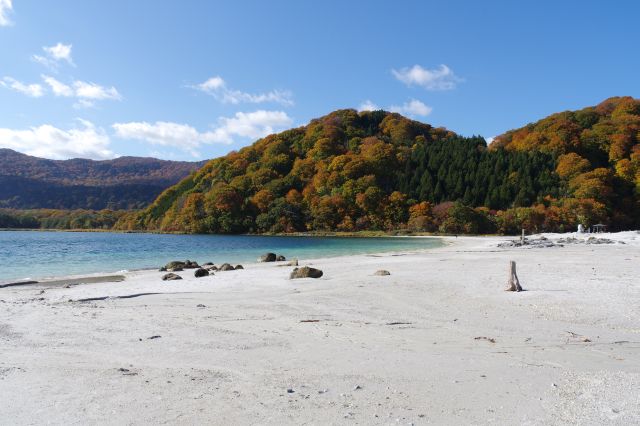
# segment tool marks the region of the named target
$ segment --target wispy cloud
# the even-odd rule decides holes
[[[159,121],[154,123],[140,122],[116,123],[112,125],[116,136],[123,139],[136,140],[140,140],[148,143],[154,145],[175,147],[188,152],[196,158],[199,154],[196,149],[203,143],[207,142],[208,137],[207,133],[201,133],[196,129],[190,125],[171,122],[165,122]]]
[[[13,9],[12,2],[12,0],[0,0],[0,26],[8,26],[12,24],[8,16],[11,13]]]
[[[214,76],[202,83],[188,87],[204,92],[212,96],[222,103],[236,104],[245,103],[252,103],[256,104],[263,103],[277,103],[286,106],[290,106],[294,105],[293,96],[290,91],[273,90],[265,93],[251,93],[229,88],[226,82],[219,76]]]
[[[447,66],[443,64],[434,69],[426,69],[419,65],[415,65],[409,68],[403,68],[399,70],[392,69],[392,74],[400,81],[409,86],[419,86],[429,90],[450,90],[455,89],[457,84],[463,80],[456,76],[452,70]]]
[[[52,91],[55,96],[60,96],[69,97],[74,96],[74,90],[69,86],[65,84],[50,76],[42,75],[42,79],[49,85]]]
[[[386,108],[386,110],[409,116],[420,116],[424,117],[429,115],[432,112],[433,108],[416,99],[411,99],[411,100],[400,105],[392,105]],[[360,104],[357,111],[373,111],[383,109],[369,99]]]
[[[213,140],[217,142],[232,143],[235,136],[246,138],[254,139],[266,136],[291,125],[293,121],[284,111],[273,111],[260,110],[252,112],[238,112],[231,118],[223,117],[219,118],[219,125],[213,130]]]
[[[44,95],[44,89],[41,85],[37,83],[27,84],[19,81],[11,77],[5,77],[0,81],[0,85],[4,87],[18,92],[30,97],[38,98]]]
[[[370,100],[365,100],[359,105],[358,110],[359,111],[374,111],[382,109],[376,104]]]
[[[413,99],[400,106],[393,105],[389,107],[389,111],[395,112],[406,115],[413,116],[419,116],[426,117],[432,112],[433,108],[416,99]]]
[[[110,149],[110,140],[104,130],[85,120],[78,119],[79,126],[71,129],[63,130],[48,124],[21,130],[5,128],[0,128],[0,147],[13,149],[30,155],[52,159],[84,158],[99,159],[112,158],[116,156]]]
[[[59,81],[53,77],[46,75],[42,75],[42,78],[49,87],[55,96],[68,97],[73,97],[77,99],[75,107],[93,107],[96,101],[105,100],[121,100],[122,96],[115,87],[105,87],[92,82],[77,80],[68,85]]]
[[[291,125],[293,120],[284,112],[260,110],[248,113],[238,112],[232,117],[221,117],[217,126],[211,130],[202,132],[189,125],[180,123],[159,121],[154,123],[142,122],[114,123],[113,127],[116,136],[123,139],[140,140],[154,145],[174,147],[188,152],[195,157],[199,156],[198,148],[206,144],[214,144],[218,143],[227,144],[233,143],[236,137],[245,138],[260,138]]]
[[[52,69],[56,69],[60,62],[64,61],[70,65],[75,66],[71,54],[72,48],[72,44],[57,43],[55,46],[45,46],[42,48],[46,55],[32,55],[32,60],[48,67]]]

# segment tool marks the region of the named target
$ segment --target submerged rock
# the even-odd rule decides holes
[[[379,270],[375,272],[374,275],[379,276],[384,276],[391,275],[389,271],[385,270]]]
[[[194,276],[197,278],[208,276],[210,275],[209,271],[205,269],[201,268],[199,268],[194,272]]]
[[[319,278],[323,276],[323,272],[318,269],[305,266],[306,267],[296,268],[292,271],[290,275],[290,279],[307,278]]]
[[[172,273],[167,273],[169,274],[165,274],[162,278],[163,281],[180,280],[182,280],[182,277],[176,274]]]
[[[259,262],[272,262],[276,261],[277,257],[275,253],[266,253],[261,256],[258,259]]]

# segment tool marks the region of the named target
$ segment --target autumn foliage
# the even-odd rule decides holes
[[[532,231],[554,231],[573,230],[580,223],[587,226],[599,222],[610,224],[613,230],[640,225],[638,198],[640,183],[640,101],[630,98],[612,98],[597,106],[574,112],[560,113],[500,136],[488,147],[482,137],[463,137],[443,128],[437,128],[385,111],[363,112],[339,110],[299,128],[268,136],[241,150],[210,161],[198,171],[164,192],[144,211],[123,216],[116,228],[202,233],[389,230],[427,231],[453,233],[517,233],[522,227]]]

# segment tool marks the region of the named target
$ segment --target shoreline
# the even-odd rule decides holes
[[[221,261],[252,263],[260,254],[278,249],[280,242],[269,243],[270,238],[283,239],[294,238],[294,236],[263,236],[243,235],[225,236],[221,238],[265,238],[259,245],[264,246],[261,253],[250,249],[247,253],[255,251],[255,257],[244,253],[239,249],[235,250],[229,258],[225,259],[213,248],[205,253],[189,253],[189,249],[181,253],[178,248],[173,254],[162,253],[152,259],[146,257],[136,258],[133,254],[132,261],[123,263],[113,262],[106,258],[103,266],[100,254],[95,254],[88,267],[74,267],[72,273],[64,273],[57,267],[56,273],[40,268],[30,271],[24,271],[19,275],[15,272],[7,277],[0,276],[0,287],[10,285],[18,284],[25,281],[49,281],[59,279],[73,279],[86,276],[107,275],[119,274],[125,271],[150,270],[156,270],[169,261],[191,259],[201,263],[209,261],[214,257]],[[353,239],[368,239],[372,241],[362,245],[356,244],[351,254],[366,253],[381,253],[397,250],[416,250],[415,246],[436,245],[443,244],[441,237],[421,236],[414,236],[404,237],[414,240],[410,242],[393,244],[391,240],[402,241],[400,237],[382,236],[378,237],[370,236],[361,236]],[[320,258],[342,256],[340,248],[336,249],[329,246],[324,249],[319,239],[320,249],[309,250],[316,253],[307,253],[308,247],[313,247],[316,243],[312,241],[302,247],[300,252],[296,252],[295,248],[289,249],[284,254],[289,258]],[[324,237],[314,235],[297,236],[295,238],[320,239]],[[389,240],[389,244],[381,244],[378,248],[375,241],[379,239]],[[218,235],[203,235],[205,245],[208,237],[216,239]],[[240,241],[240,245],[252,246],[254,242],[250,241],[245,244]],[[431,243],[419,243],[423,239],[431,239]],[[339,236],[326,236],[326,238],[344,238]],[[345,242],[352,239],[348,237],[344,237]],[[428,250],[434,247],[424,247]],[[387,247],[388,245],[401,247]],[[64,263],[64,258],[59,261]],[[122,235],[117,233],[113,235]]]
[[[120,269],[109,271],[52,276],[42,278],[10,280],[6,281],[0,280],[0,289],[8,287],[23,286],[44,286],[52,283],[66,281],[77,284],[86,279],[86,283],[115,282],[107,280],[111,277],[126,277],[129,272],[153,272],[158,270],[162,264],[157,267]],[[455,244],[458,239],[471,239],[488,241],[499,238],[505,241],[517,241],[516,236],[478,235],[463,235],[455,236],[433,235],[396,235],[394,236],[363,236],[355,238],[432,238],[440,241],[441,246],[432,247],[423,249],[394,250],[377,252],[322,256],[308,259],[297,258],[302,261],[328,260],[358,256],[392,255],[403,252],[416,253],[427,253],[440,248]],[[584,239],[591,237],[600,238],[613,238],[615,242],[621,240],[615,236],[637,234],[640,241],[640,231],[626,231],[617,233],[546,233],[527,235],[528,240],[542,237],[556,240],[569,237],[578,237]],[[260,235],[258,236],[301,237],[341,237],[337,235],[291,235]],[[282,262],[272,262],[276,264],[287,264],[289,260]],[[260,262],[249,262],[246,264],[260,264]],[[197,235],[216,235],[214,234],[193,234]],[[253,236],[255,235],[243,234],[241,236]]]
[[[82,274],[75,274],[55,276],[37,279],[30,279],[11,281],[4,281],[0,280],[0,289],[9,287],[30,286],[44,286],[54,284],[58,285],[63,282],[77,284],[89,284],[115,282],[123,281],[129,273],[149,272],[160,272],[159,269],[162,265],[152,268],[141,268],[121,269],[114,271],[99,272]],[[416,254],[417,253],[425,253],[451,244],[445,237],[441,237],[441,246],[419,249],[395,250],[366,253],[360,253],[344,255],[332,255],[321,257],[314,257],[309,259],[293,257],[285,261],[271,262],[245,262],[245,265],[254,265],[268,264],[285,267],[292,259],[296,259],[301,262],[309,262],[325,260],[334,260],[359,256],[372,257],[388,255],[395,256],[404,253]],[[186,272],[195,271],[192,269],[187,269]],[[422,236],[414,236],[417,238],[426,238]],[[428,238],[439,238],[437,237],[425,237]],[[123,280],[118,278],[123,276]]]
[[[315,231],[284,233],[252,233],[230,234],[196,233],[173,232],[154,230],[130,230],[108,229],[85,229],[81,228],[75,229],[35,228],[0,228],[0,232],[10,232],[14,231],[27,232],[60,232],[81,233],[86,232],[128,234],[147,234],[170,235],[199,235],[222,236],[258,236],[271,237],[275,236],[284,237],[333,237],[356,238],[397,237],[455,237],[456,234],[450,234],[435,232],[428,232],[408,231],[400,229],[389,231]],[[460,236],[483,236],[487,237],[496,236],[518,236],[516,235],[481,234],[458,234]]]

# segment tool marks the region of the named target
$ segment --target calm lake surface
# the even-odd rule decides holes
[[[78,274],[109,273],[125,270],[157,268],[172,260],[194,260],[200,263],[252,263],[264,252],[274,252],[290,258],[305,259],[357,254],[420,250],[442,246],[442,242],[435,238],[361,238],[315,237],[245,236],[198,235],[130,234],[123,233],[4,231],[0,233],[0,263],[3,267],[0,273],[0,283],[25,279],[38,279]]]

